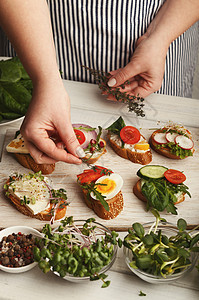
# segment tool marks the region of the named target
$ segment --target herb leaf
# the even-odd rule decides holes
[[[122,128],[126,126],[126,125],[122,117],[120,116],[114,123],[107,128],[106,129],[106,130],[110,130],[109,131],[118,135],[119,135],[121,130],[122,130]]]

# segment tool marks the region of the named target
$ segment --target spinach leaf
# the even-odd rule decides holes
[[[1,115],[0,122],[2,119],[6,119],[10,120],[22,117],[22,116],[23,115],[12,112],[1,112],[0,110],[0,117]]]
[[[0,86],[0,103],[1,107],[5,107],[7,109],[11,112],[12,112],[24,115],[26,112],[26,108],[24,104],[22,105],[17,102],[5,89],[4,90],[1,84]]]
[[[6,91],[7,95],[8,94],[19,103],[28,107],[29,104],[32,97],[32,96],[28,90],[21,84],[21,81],[17,82],[2,82],[1,84],[1,88],[4,89],[4,93],[3,91],[4,95]]]
[[[22,73],[20,68],[11,60],[5,60],[0,61],[0,82],[16,82],[21,79]]]
[[[111,131],[111,132],[119,135],[120,132],[122,128],[126,126],[126,125],[122,117],[120,116],[114,123],[107,128],[105,129],[110,131]]]
[[[0,63],[0,121],[3,119],[15,119],[25,114],[29,105],[30,101],[32,97],[33,87],[32,82],[24,68],[18,57],[15,57],[8,60],[1,60]]]
[[[159,211],[163,211],[167,206],[169,203],[169,197],[167,189],[165,180],[149,180],[145,181],[141,188],[143,195],[147,198],[148,202],[148,206],[151,207],[155,208]]]
[[[11,59],[9,60],[15,64],[15,66],[17,66],[21,71],[21,79],[30,79],[29,75],[28,75],[23,66],[21,62],[18,57],[14,57]]]

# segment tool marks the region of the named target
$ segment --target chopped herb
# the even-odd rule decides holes
[[[139,296],[146,296],[146,294],[141,291],[139,292]]]

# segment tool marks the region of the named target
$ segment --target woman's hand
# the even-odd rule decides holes
[[[80,147],[70,121],[70,102],[67,94],[61,81],[57,84],[39,84],[34,88],[33,97],[21,128],[21,132],[26,142],[31,155],[37,163],[41,164],[45,163],[50,164],[60,160],[68,163],[80,164],[81,160],[77,156],[81,157],[85,156],[83,149]]]
[[[162,82],[164,74],[166,54],[167,53],[168,45],[164,44],[161,40],[157,41],[146,34],[141,37],[137,40],[136,48],[130,61],[125,67],[111,72],[109,73],[113,76],[109,79],[108,84],[111,87],[116,87],[125,83],[127,80],[131,82],[125,85],[125,89],[121,89],[122,92],[126,92],[132,95],[138,96],[145,97],[156,91],[160,89]],[[107,99],[113,100],[111,94]]]

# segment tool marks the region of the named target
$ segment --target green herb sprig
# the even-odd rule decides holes
[[[144,99],[138,95],[138,96],[131,95],[126,92],[123,92],[120,90],[125,88],[125,85],[130,84],[130,81],[127,81],[123,84],[116,88],[110,87],[107,84],[111,75],[110,73],[106,73],[102,71],[95,70],[85,66],[83,66],[85,69],[89,71],[91,75],[93,75],[95,80],[102,91],[105,92],[110,95],[113,95],[117,101],[121,101],[122,103],[126,103],[128,108],[129,112],[133,112],[138,116],[144,117],[145,115],[144,110],[143,112],[144,102],[143,104]]]
[[[121,247],[122,243],[115,231],[103,233],[97,229],[97,225],[94,218],[87,219],[81,226],[76,225],[76,224],[72,217],[68,217],[60,222],[61,224],[56,231],[53,231],[50,225],[46,224],[43,228],[44,238],[37,240],[37,247],[34,248],[34,260],[38,262],[39,267],[44,273],[48,273],[51,270],[58,273],[62,278],[69,274],[75,277],[90,277],[91,281],[100,279],[103,283],[102,288],[108,287],[110,284],[110,280],[105,280],[108,276],[100,270],[110,263],[116,250],[117,244]]]
[[[90,194],[93,193],[96,197],[96,199],[100,201],[101,205],[102,204],[106,211],[109,211],[109,206],[106,200],[105,199],[106,197],[102,195],[98,190],[97,192],[97,185],[107,185],[105,184],[97,184],[94,182],[87,183],[81,184],[78,180],[78,183],[82,189],[87,190],[87,198],[89,202],[90,200]]]
[[[179,219],[177,223],[177,232],[170,237],[163,233],[161,229],[158,229],[159,222],[165,222],[166,220],[161,218],[157,210],[152,210],[152,212],[156,218],[155,222],[147,232],[141,223],[134,223],[127,236],[125,237],[123,242],[124,246],[131,250],[132,256],[132,260],[130,263],[130,267],[137,269],[141,269],[147,273],[165,278],[173,274],[179,273],[187,268],[191,265],[191,252],[199,252],[199,248],[197,244],[199,240],[199,233],[191,236],[191,232],[186,231],[187,225],[186,221],[183,219]]]

